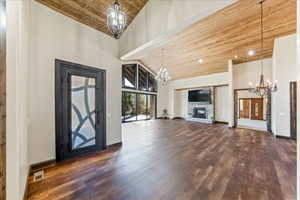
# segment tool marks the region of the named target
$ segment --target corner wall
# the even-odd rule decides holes
[[[7,132],[6,167],[6,180],[7,184],[6,189],[6,196],[7,200],[18,200],[23,199],[29,167],[28,160],[28,118],[29,114],[28,105],[28,96],[29,56],[28,50],[29,40],[29,20],[30,6],[29,1],[7,1],[7,83],[7,94],[6,98],[7,106],[7,117],[6,126]]]

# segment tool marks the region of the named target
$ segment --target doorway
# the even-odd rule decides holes
[[[263,98],[255,94],[249,92],[248,89],[236,89],[234,92],[234,123],[235,127],[249,128],[251,129],[267,131],[271,132],[271,95]]]
[[[105,103],[105,71],[100,69],[81,65],[60,60],[56,60],[56,78],[55,82],[56,98],[56,114],[56,158],[57,162],[82,155],[91,152],[102,150],[106,148],[106,137],[105,126],[106,120]]]

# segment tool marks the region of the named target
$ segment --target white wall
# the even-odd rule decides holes
[[[255,85],[255,83],[259,83],[260,73],[261,75],[261,60],[256,60],[258,61],[254,61],[240,64],[234,65],[233,72],[234,70],[234,89],[240,89],[249,88],[248,84],[251,82]],[[270,59],[263,59],[265,81],[270,80],[272,80],[272,58],[268,58]]]
[[[168,93],[169,97],[168,101],[169,105],[168,107],[169,113],[171,118],[178,117],[187,117],[183,114],[188,112],[187,111],[187,91],[189,90],[178,90],[181,89],[194,88],[201,87],[219,85],[228,84],[228,73],[226,72],[224,73],[219,73],[208,75],[190,78],[171,81],[169,84],[169,91]]]
[[[28,118],[28,76],[29,70],[28,47],[29,39],[28,35],[29,15],[29,5],[28,1],[7,1],[7,97],[6,101],[7,103],[7,122],[6,126],[7,130],[7,145],[6,168],[7,172],[6,177],[7,186],[6,191],[8,200],[18,200],[23,199],[29,166],[28,163],[27,148],[28,126],[27,128]]]
[[[275,41],[273,53],[273,78],[278,81],[278,91],[272,95],[272,129],[275,135],[278,135],[290,137],[290,100],[289,85],[290,81],[296,81],[297,77],[297,68],[296,64],[297,60],[296,53],[296,34],[276,39]]]
[[[163,117],[163,110],[166,109],[168,110],[168,106],[169,98],[168,100],[169,94],[168,96],[169,90],[169,85],[163,85],[162,83],[158,83],[157,101],[157,117]]]
[[[228,109],[228,102],[229,96],[228,98],[229,93],[229,89],[228,86],[224,86],[220,87],[216,87],[215,95],[215,120],[221,122],[227,122],[229,121],[228,114],[229,110]]]
[[[187,26],[215,12],[236,1],[237,0],[186,0],[182,1],[174,0],[149,0],[148,2],[135,18],[122,36],[120,40],[120,55],[122,56],[143,45],[149,42],[154,40],[158,40],[158,42],[163,38],[175,33],[180,30]]]
[[[55,72],[54,62],[56,58],[86,65],[101,68],[107,70],[107,140],[107,144],[121,142],[121,63],[118,58],[118,41],[104,34],[72,20],[32,0],[31,21],[32,25],[30,35],[31,35],[30,52],[30,100],[29,104],[30,112],[29,141],[29,164],[36,163],[55,158],[55,109],[54,70]]]

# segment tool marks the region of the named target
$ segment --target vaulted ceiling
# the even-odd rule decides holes
[[[106,34],[112,36],[107,27],[106,22],[106,15],[108,8],[113,7],[115,0],[35,0],[55,10],[60,13],[65,15],[81,23],[85,24]],[[127,26],[132,22],[135,17],[148,1],[149,0],[119,0],[122,8],[128,16]]]
[[[259,59],[261,56],[267,58],[272,56],[274,45],[274,39],[287,35],[292,34],[296,32],[296,0],[266,0],[264,4],[264,51],[260,52],[260,9],[259,0],[239,0],[239,1],[189,26],[181,31],[159,43],[141,50],[126,58],[129,60],[139,60],[154,71],[157,71],[161,65],[161,49],[164,48],[164,65],[169,71],[173,79],[179,79],[227,71],[227,66],[228,60],[233,59],[234,63],[241,63]],[[249,49],[255,50],[255,56],[248,56],[247,53]],[[203,64],[198,62],[199,58],[203,60]]]

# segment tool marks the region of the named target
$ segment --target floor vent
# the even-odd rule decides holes
[[[33,182],[35,182],[40,181],[44,179],[44,172],[42,169],[41,171],[35,172],[33,176]]]

